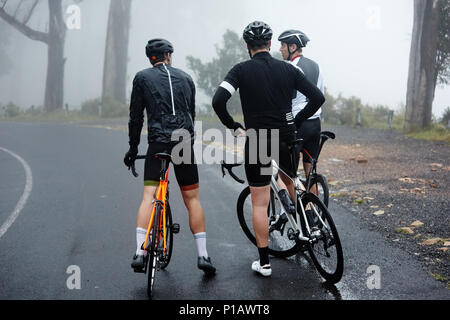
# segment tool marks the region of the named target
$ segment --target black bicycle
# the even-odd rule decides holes
[[[269,253],[274,256],[283,258],[291,256],[299,252],[308,252],[317,270],[328,283],[338,283],[342,277],[344,265],[343,252],[337,229],[326,205],[314,194],[308,192],[298,177],[291,178],[278,166],[276,162],[272,160],[272,165],[276,170],[271,178],[270,201],[267,213],[269,221]],[[256,240],[253,228],[252,217],[252,207],[250,193],[250,187],[246,187],[241,193],[237,202],[237,213],[240,226],[249,240],[256,246]],[[279,196],[279,189],[277,181],[278,171],[282,172],[294,182],[296,197],[296,215],[288,214],[289,210],[283,206]],[[243,164],[227,164],[222,161],[222,172],[225,177],[225,169],[238,183],[245,183],[233,173],[232,169]],[[298,140],[290,148],[291,160],[294,164],[295,145],[303,142]],[[287,217],[286,221],[279,223],[282,216]]]

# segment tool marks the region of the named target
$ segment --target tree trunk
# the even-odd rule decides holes
[[[62,9],[60,0],[49,0],[49,32],[48,53],[47,76],[46,84],[45,101],[44,103],[46,111],[53,111],[63,107],[64,101],[64,66],[65,64],[64,51],[66,28],[63,18]]]
[[[35,0],[28,12],[23,21],[18,20],[15,15],[11,15],[6,12],[5,8],[7,1],[3,0],[3,6],[0,6],[0,17],[30,39],[43,42],[48,46],[48,56],[46,85],[44,103],[44,107],[46,111],[53,111],[63,106],[64,86],[64,64],[65,66],[64,50],[66,31],[66,27],[63,16],[61,0],[48,0],[49,12],[49,32],[41,32],[28,27],[27,24],[33,13],[39,1]],[[16,8],[15,12],[17,13],[22,3],[21,0]]]
[[[110,7],[106,43],[103,82],[102,102],[107,98],[111,98],[125,105],[126,101],[126,88],[127,74],[128,54],[129,34],[130,22],[131,0],[111,0]]]
[[[439,0],[414,0],[414,18],[410,58],[407,92],[405,122],[404,127],[406,131],[411,131],[415,129],[421,129],[430,125],[432,114],[432,105],[434,98],[437,76],[437,70],[436,61],[438,45],[438,37],[440,24],[439,19]]]

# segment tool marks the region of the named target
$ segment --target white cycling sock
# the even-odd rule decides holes
[[[202,257],[208,258],[208,255],[206,247],[206,234],[205,232],[201,232],[201,233],[194,234],[194,237],[196,244],[198,255],[200,257],[204,256]]]
[[[147,255],[147,251],[141,249],[142,244],[145,242],[145,238],[147,231],[147,230],[140,228],[136,228],[136,234],[137,246],[136,255],[142,255],[146,256]]]

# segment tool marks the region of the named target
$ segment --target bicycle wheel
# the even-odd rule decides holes
[[[308,245],[308,251],[311,258],[318,271],[326,281],[333,284],[339,282],[342,277],[344,265],[343,252],[339,236],[336,227],[330,214],[326,207],[316,196],[311,193],[307,193],[302,196],[302,202],[305,210],[311,210],[316,215],[320,215],[324,223],[318,221],[316,225],[312,227],[310,238],[314,238],[316,240]]]
[[[153,223],[152,230],[150,248],[148,263],[148,274],[147,293],[149,298],[152,298],[154,282],[155,280],[155,275],[157,268],[159,256],[158,250],[160,235],[159,237],[160,229],[160,218],[161,206],[158,204],[156,204],[155,215]]]
[[[166,251],[164,257],[164,258],[161,262],[160,267],[161,265],[161,269],[164,269],[169,265],[172,254],[173,244],[173,233],[172,224],[173,224],[171,211],[170,206],[168,202],[166,202]],[[163,241],[162,238],[161,241]]]
[[[288,235],[290,229],[290,223],[287,222],[282,235],[281,231],[275,230],[269,233],[269,254],[278,257],[282,257],[282,258],[291,256],[297,253],[300,247],[295,240],[289,240]],[[252,206],[250,192],[250,188],[246,187],[241,193],[238,199],[237,206],[237,213],[239,222],[242,229],[249,240],[256,246],[256,240],[253,227],[252,216]],[[270,223],[271,219],[276,219],[280,212],[281,206],[280,200],[276,196],[272,189],[271,191],[270,202],[268,209],[268,218]]]
[[[314,194],[328,207],[329,203],[329,190],[327,180],[324,175],[318,174],[314,174],[314,175],[311,180],[311,186],[315,185],[316,183],[317,187],[317,193]],[[300,180],[306,189],[306,185],[307,181],[305,180]]]

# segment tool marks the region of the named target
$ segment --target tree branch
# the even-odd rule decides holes
[[[26,25],[31,17],[33,12],[35,8],[38,3],[38,0],[35,0],[35,1],[32,6],[28,14],[25,18],[23,22],[23,24],[25,24]]]
[[[16,8],[16,12],[15,10],[13,16],[15,18],[17,18],[17,13],[18,15],[21,5],[22,7],[23,0],[20,0],[20,1]]]
[[[17,6],[15,11],[13,15],[14,18],[16,18],[21,6],[23,2],[23,0],[20,0],[19,4]]]
[[[48,33],[41,32],[30,28],[24,23],[19,22],[19,21],[7,13],[4,9],[5,8],[0,8],[0,18],[2,18],[9,24],[15,28],[29,38],[33,40],[40,41],[45,43],[49,43],[49,38]]]

